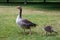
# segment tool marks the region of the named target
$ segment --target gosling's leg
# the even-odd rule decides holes
[[[48,32],[46,32],[46,36],[48,36]]]
[[[24,35],[25,33],[25,27],[23,28],[24,30]]]
[[[31,28],[30,26],[30,30],[29,34],[31,35],[32,33]]]

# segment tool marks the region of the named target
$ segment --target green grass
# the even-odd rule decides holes
[[[25,35],[22,33],[23,31],[22,28],[18,26],[15,22],[18,13],[18,10],[16,9],[16,6],[0,6],[0,40],[60,40],[60,11],[59,10],[54,10],[54,9],[53,10],[51,9],[50,10],[48,9],[47,11],[45,8],[44,10],[38,9],[39,7],[38,7],[37,6],[35,7],[35,6],[31,6],[31,5],[29,6],[29,5],[24,6],[24,5],[21,6],[23,7],[23,17],[39,25],[36,28],[32,28],[32,33],[34,33],[32,35],[29,35],[27,34]],[[43,29],[44,28],[44,25],[52,25],[54,29],[58,32],[58,35],[47,36],[45,35],[45,31]],[[52,11],[51,10],[52,10]]]

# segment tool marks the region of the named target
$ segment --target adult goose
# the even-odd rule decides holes
[[[29,29],[30,30],[29,34],[33,33],[31,31],[31,27],[36,27],[36,24],[31,22],[32,21],[30,21],[26,19],[22,18],[22,8],[23,7],[19,6],[17,8],[19,11],[19,13],[16,20],[16,23],[24,29],[24,33],[25,33],[25,29]]]

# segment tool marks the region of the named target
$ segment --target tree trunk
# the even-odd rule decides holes
[[[27,4],[27,0],[24,0],[24,4]]]
[[[9,3],[9,0],[7,0],[7,3]]]
[[[46,0],[44,0],[44,3],[46,3]]]

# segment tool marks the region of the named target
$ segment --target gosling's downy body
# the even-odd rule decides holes
[[[49,25],[44,28],[44,30],[46,31],[46,35],[48,31],[51,35],[52,32],[57,33],[56,31],[51,28],[53,27]]]

